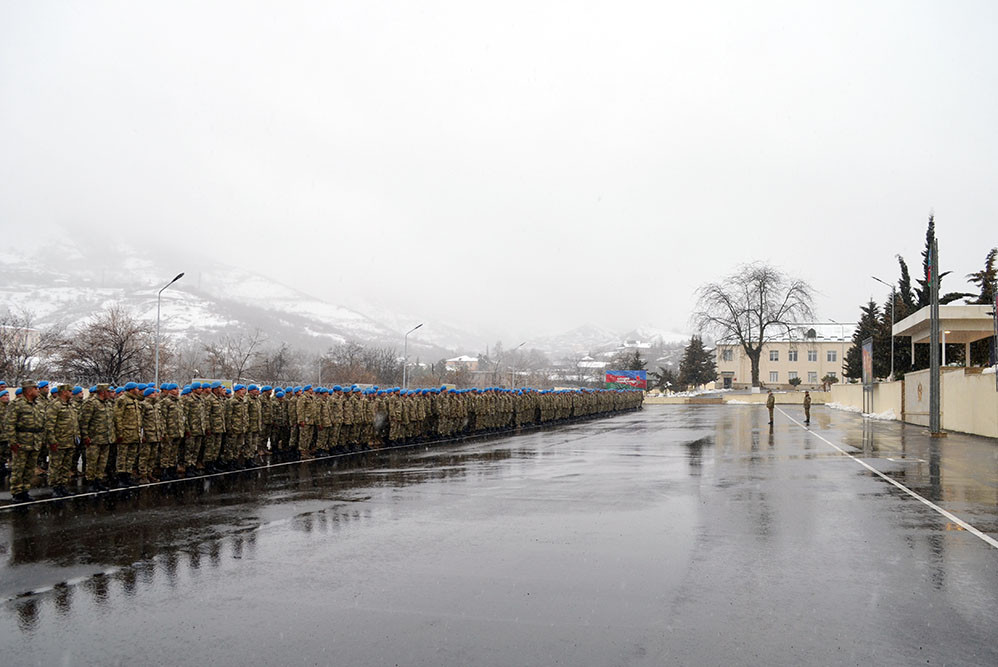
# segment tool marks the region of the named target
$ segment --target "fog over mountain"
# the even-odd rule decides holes
[[[995,236],[998,138],[993,63],[998,61],[995,3],[836,3],[718,3],[414,2],[346,3],[304,0],[285,7],[258,0],[185,3],[59,2],[4,2],[0,45],[0,234],[63,225],[138,248],[163,275],[132,277],[129,285],[154,285],[187,270],[180,293],[195,294],[197,272],[190,253],[200,252],[202,298],[233,296],[217,268],[235,266],[365,316],[397,332],[426,321],[416,338],[442,344],[525,339],[561,334],[587,322],[622,334],[635,326],[686,330],[697,287],[758,259],[814,285],[818,319],[853,322],[870,296],[882,303],[889,291],[869,276],[892,282],[899,276],[898,252],[917,269],[928,215],[934,210],[948,290],[964,290],[966,274],[979,270]],[[145,268],[118,255],[113,270]],[[99,256],[76,243],[83,264]],[[334,319],[361,323],[340,311]]]
[[[249,267],[228,266],[197,252],[183,253],[165,244],[137,246],[80,228],[51,225],[11,232],[0,255],[0,271],[4,276],[0,296],[6,306],[32,311],[38,326],[77,327],[101,309],[114,304],[123,305],[139,318],[155,321],[158,291],[181,270],[185,276],[162,292],[161,328],[164,334],[179,340],[209,341],[222,334],[261,331],[268,337],[310,351],[323,351],[331,346],[350,341],[401,348],[404,333],[420,322],[413,316],[397,312],[361,297],[352,300],[364,310],[328,302],[265,276]],[[540,350],[554,358],[614,348],[627,338],[671,341],[683,339],[683,334],[650,330],[615,331],[587,325],[561,334],[529,338],[525,347]],[[424,320],[422,326],[408,338],[410,355],[434,360],[454,354],[479,354],[503,338],[489,330],[469,330],[447,322]],[[505,340],[508,350],[521,341]]]

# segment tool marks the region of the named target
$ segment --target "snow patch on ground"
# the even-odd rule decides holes
[[[864,413],[863,416],[875,420],[896,421],[897,417],[894,412],[892,408],[886,411],[881,413]]]
[[[856,413],[862,413],[862,409],[834,402],[830,403],[826,403],[826,407],[833,409],[838,410]]]
[[[996,374],[997,371],[998,373],[998,365],[996,365],[984,369],[981,374]]]
[[[744,401],[735,399],[731,399],[731,400],[726,401],[726,404],[746,405],[750,405],[754,403],[752,403],[748,401]]]

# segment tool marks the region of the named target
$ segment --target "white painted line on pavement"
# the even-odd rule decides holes
[[[796,424],[835,449],[858,463],[884,480],[888,482],[937,512],[995,548],[998,548],[998,541],[973,526],[910,489],[894,479],[886,475],[832,442],[820,434],[808,428],[785,412],[782,408],[778,408],[779,412],[792,422]]]

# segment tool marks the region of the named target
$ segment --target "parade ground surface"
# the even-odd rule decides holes
[[[178,664],[191,665],[642,665],[951,664],[998,665],[998,443],[959,434],[931,440],[924,429],[816,407],[809,430],[798,406],[778,406],[772,430],[762,406],[652,406],[616,417],[499,437],[354,455],[0,511],[0,648],[4,665]]]

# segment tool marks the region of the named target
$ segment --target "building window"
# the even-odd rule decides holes
[[[721,355],[722,361],[729,362],[733,360],[733,350],[729,348],[727,349],[723,349]]]
[[[788,374],[788,380],[792,380],[798,378],[798,374],[797,371],[789,371]]]
[[[830,362],[836,362],[837,360],[837,352],[833,350],[829,350],[828,352],[827,350],[827,361]]]
[[[817,350],[808,350],[808,362],[817,362],[818,360],[818,355]]]
[[[772,363],[773,362],[779,361],[779,351],[777,350],[770,350],[769,355],[769,359]]]
[[[808,371],[808,384],[818,384],[818,375],[816,371]]]
[[[770,381],[772,383],[778,383],[778,377],[779,373],[776,371],[771,371],[769,375]]]
[[[795,348],[788,351],[788,361],[793,362],[798,362],[798,352]]]
[[[836,378],[837,376],[835,372],[830,372],[826,374],[828,375],[828,377],[832,378]]]

